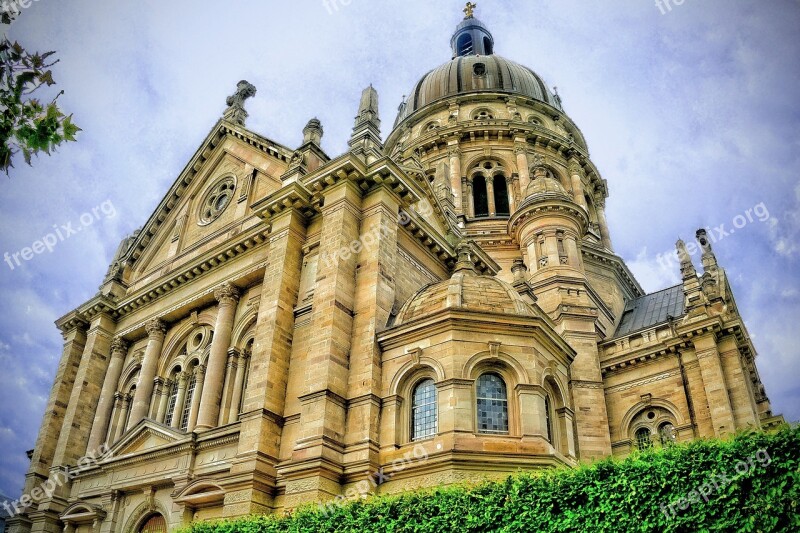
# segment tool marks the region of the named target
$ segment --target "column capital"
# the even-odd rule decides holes
[[[117,356],[124,357],[128,351],[129,345],[123,338],[117,336],[113,338],[110,347],[110,352],[112,356]]]
[[[166,332],[166,324],[161,320],[157,318],[148,321],[145,325],[145,329],[149,338],[163,338]]]
[[[578,157],[574,157],[569,160],[569,172],[574,175],[576,174],[582,176],[584,172],[582,166],[577,158]]]
[[[458,145],[453,145],[455,146],[450,146],[448,150],[448,156],[452,158],[455,157],[459,157],[462,155],[462,151]]]
[[[196,376],[201,376],[205,375],[206,369],[206,365],[200,364],[199,364],[194,368],[194,372]]]
[[[514,154],[516,155],[523,154],[527,155],[528,151],[526,144],[516,143],[514,147]]]
[[[224,283],[214,290],[214,297],[220,304],[225,305],[225,304],[230,305],[237,303],[240,297],[239,289],[230,283]]]

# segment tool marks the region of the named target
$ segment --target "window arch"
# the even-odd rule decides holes
[[[137,532],[139,533],[166,533],[167,529],[165,518],[160,514],[154,514],[145,520]]]
[[[651,434],[651,430],[645,427],[641,427],[635,431],[635,435],[636,445],[638,449],[643,450],[648,449],[652,447]]]
[[[437,429],[438,416],[436,387],[432,378],[426,378],[417,384],[414,388],[412,393],[411,412],[411,424],[410,433],[412,441],[421,440],[435,436]]]
[[[493,372],[483,373],[477,380],[476,385],[477,428],[479,433],[500,434],[509,434],[509,415],[507,389],[505,382],[501,376]]]

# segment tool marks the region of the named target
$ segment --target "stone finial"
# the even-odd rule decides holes
[[[706,229],[697,229],[696,238],[702,249],[702,262],[705,273],[706,272],[712,271],[718,267],[717,261],[712,249],[711,243],[709,240]]]
[[[362,92],[358,112],[349,142],[350,152],[363,159],[369,164],[383,156],[383,147],[380,134],[380,122],[378,106],[378,93],[371,85]]]
[[[677,254],[680,262],[681,272],[684,280],[688,277],[696,277],[696,271],[693,264],[685,243],[681,238],[676,243]]]
[[[256,95],[256,87],[245,80],[241,80],[237,85],[237,91],[226,99],[226,103],[229,107],[226,110],[223,116],[226,119],[239,125],[244,126],[248,114],[244,107],[245,100]]]
[[[456,247],[457,261],[454,269],[454,273],[461,272],[467,272],[478,273],[474,263],[472,255],[472,251],[469,245],[466,241],[461,241]]]
[[[312,143],[319,146],[324,133],[321,123],[317,118],[312,118],[303,129],[303,144]]]
[[[524,262],[521,258],[519,258],[514,260],[511,267],[511,271],[514,276],[514,281],[525,281],[526,274],[528,269]]]

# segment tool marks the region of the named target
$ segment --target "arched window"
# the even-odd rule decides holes
[[[484,373],[477,379],[477,415],[478,431],[482,433],[507,434],[509,430],[508,402],[505,381],[496,373]]]
[[[177,400],[178,392],[179,369],[172,373],[170,381],[170,390],[164,422],[164,425],[171,426],[173,421],[173,417]]]
[[[553,443],[552,435],[553,437],[552,425],[551,404],[549,396],[545,396],[545,410],[546,432],[547,440],[552,443]]]
[[[473,50],[473,42],[472,38],[469,34],[465,34],[458,38],[457,47],[458,55],[463,56],[472,54]]]
[[[481,174],[474,176],[473,183],[473,187],[474,209],[475,217],[485,217],[489,216],[489,209],[487,187],[486,178]]]
[[[639,450],[644,450],[652,447],[651,434],[650,430],[646,428],[638,428],[635,433],[636,444]]]
[[[508,190],[505,177],[501,175],[496,175],[493,179],[493,188],[495,204],[495,211],[497,216],[510,216],[510,211]]]
[[[492,55],[493,53],[493,48],[491,40],[487,37],[485,35],[483,39],[484,49],[484,54],[487,55]]]
[[[676,436],[675,433],[675,428],[673,424],[668,422],[664,422],[659,427],[659,437],[662,446],[672,445],[675,441]]]
[[[142,525],[139,530],[139,533],[166,533],[167,530],[165,518],[160,514],[155,514],[148,518]]]
[[[187,390],[181,415],[180,428],[182,431],[186,431],[188,427],[193,397],[196,385],[196,372],[192,372],[191,375],[190,380],[187,386]]]
[[[437,408],[436,389],[433,379],[425,379],[414,387],[412,395],[411,440],[419,440],[431,437],[435,435],[437,430]]]
[[[125,418],[124,423],[122,427],[122,433],[129,427],[131,414],[133,406],[133,400],[135,395],[136,389],[136,385],[132,385],[128,393],[126,400],[127,408],[125,412]]]

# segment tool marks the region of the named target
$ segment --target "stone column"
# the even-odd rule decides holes
[[[27,493],[47,480],[65,415],[70,399],[82,354],[84,350],[87,339],[86,331],[88,324],[80,315],[74,313],[59,324],[64,342],[61,357],[36,441],[28,472],[26,477],[24,494]]]
[[[132,427],[147,415],[154,385],[154,380],[157,371],[158,361],[161,355],[166,329],[165,323],[158,319],[153,319],[145,325],[148,337],[148,341],[138,379],[132,403],[130,420],[127,427]]]
[[[567,407],[556,408],[556,413],[557,421],[553,421],[554,425],[553,430],[558,432],[559,446],[559,450],[564,456],[572,457],[576,456],[575,450],[574,417],[574,412]]]
[[[111,361],[105,376],[101,393],[97,408],[97,412],[88,443],[87,450],[96,450],[104,443],[107,435],[114,402],[114,398],[123,367],[125,357],[127,353],[128,346],[126,342],[117,336],[111,342]]]
[[[580,164],[577,158],[573,157],[570,161],[569,170],[571,181],[574,201],[588,211],[588,206],[584,194],[584,188],[582,179],[584,173]]]
[[[72,389],[69,403],[59,432],[57,445],[52,466],[76,464],[78,460],[86,454],[90,431],[95,419],[96,407],[101,394],[102,383],[109,364],[110,346],[114,330],[116,326],[112,318],[105,312],[93,316],[88,332],[87,339],[75,379],[76,386]]]
[[[171,428],[179,428],[183,412],[189,376],[189,374],[185,371],[180,373],[176,376],[177,388],[176,400],[173,407],[171,422]]]
[[[108,435],[109,435],[109,444],[112,444],[117,438],[119,425],[125,423],[121,416],[124,395],[120,392],[116,391],[113,398],[113,411],[111,423]]]
[[[119,399],[120,399],[118,424],[115,432],[114,441],[118,440],[124,433],[127,426],[126,422],[128,419],[128,413],[133,399],[130,394],[121,394]]]
[[[239,356],[238,351],[234,348],[228,349],[228,357],[226,366],[224,383],[222,391],[222,397],[217,425],[220,426],[228,423],[231,405],[233,381],[238,370],[238,362]]]
[[[718,437],[733,433],[735,429],[733,412],[720,356],[713,332],[692,339],[694,344],[708,403],[711,420],[715,434]]]
[[[596,194],[594,197],[596,211],[603,245],[609,250],[612,250],[612,245],[605,210],[605,206],[606,198],[601,194]]]
[[[540,385],[520,384],[516,386],[519,402],[522,437],[540,437],[546,439],[547,437],[545,402],[546,392]]]
[[[466,185],[467,197],[467,213],[470,218],[474,218],[475,214],[474,199],[472,178],[465,178]]]
[[[228,350],[230,344],[236,308],[239,298],[239,292],[237,288],[229,283],[225,283],[213,293],[219,303],[213,338],[207,366],[207,371],[199,411],[196,429],[201,430],[207,430],[213,428],[218,421],[222,389]]]
[[[565,235],[564,242],[565,248],[567,252],[569,263],[572,266],[579,268],[582,266],[582,261],[581,254],[578,248],[576,237],[571,234]]]
[[[171,386],[171,381],[160,377],[154,379],[155,385],[155,389],[157,392],[158,403],[155,418],[157,422],[162,423],[164,422],[166,415]]]
[[[521,193],[521,199],[525,199],[527,188],[530,182],[530,173],[528,156],[526,146],[524,142],[524,137],[521,138],[517,137],[515,145],[514,152],[516,156],[517,167],[519,176],[519,182]]]
[[[516,211],[517,199],[517,195],[515,189],[514,176],[507,176],[506,179],[506,187],[507,193],[509,197],[509,211],[511,215]]]
[[[450,181],[456,209],[460,212],[462,211],[462,194],[461,171],[461,151],[457,143],[450,146],[449,152],[450,162]]]
[[[554,231],[548,231],[545,235],[545,247],[547,251],[548,259],[548,266],[556,266],[560,265],[560,256],[558,248],[557,238]]]
[[[244,352],[239,358],[236,370],[235,379],[233,380],[231,400],[226,423],[237,422],[239,413],[243,390],[245,374],[250,353]]]
[[[486,177],[485,179],[487,194],[488,204],[489,216],[492,217],[496,216],[496,205],[494,191],[494,177]]]
[[[360,239],[364,245],[357,258],[356,286],[354,296],[349,372],[347,389],[349,406],[345,439],[347,454],[357,464],[345,467],[356,476],[368,476],[380,467],[377,445],[379,434],[378,421],[380,417],[381,393],[381,352],[375,340],[376,333],[385,328],[395,301],[398,218],[401,200],[390,187],[384,186],[370,191],[363,200]]]
[[[199,412],[201,398],[203,394],[203,390],[206,372],[206,365],[199,365],[194,369],[195,375],[195,387],[190,408],[189,423],[188,421],[187,431],[191,432],[195,429]]]

